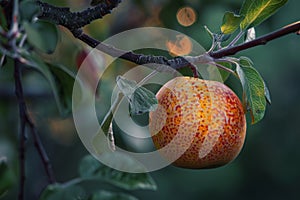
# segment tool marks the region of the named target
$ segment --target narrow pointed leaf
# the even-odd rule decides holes
[[[221,30],[223,34],[231,34],[236,31],[239,27],[241,22],[243,19],[243,17],[239,15],[237,15],[232,12],[226,12],[223,18],[223,24],[222,22]]]
[[[75,75],[63,65],[60,65],[48,64],[50,70],[55,81],[57,87],[57,91],[59,98],[59,105],[60,103],[62,108],[61,113],[61,115],[64,116],[71,112],[72,104],[72,97],[73,87],[75,79]]]
[[[245,0],[242,7],[240,11],[240,15],[244,16],[244,20],[242,21],[240,26],[242,30],[246,30],[247,29],[258,25],[275,13],[278,9],[284,5],[288,0]]]
[[[236,70],[242,84],[244,93],[244,97],[246,101],[246,105],[249,106],[250,112],[252,119],[252,124],[254,124],[260,121],[264,116],[266,108],[265,87],[264,81],[263,80],[261,76],[255,68],[253,68],[248,59],[240,59],[240,65],[237,66]]]
[[[31,67],[41,73],[46,79],[48,81],[53,93],[59,111],[62,116],[65,116],[70,113],[72,104],[71,102],[72,96],[73,84],[75,80],[75,75],[65,67],[60,65],[57,65],[46,63],[37,55],[33,53],[29,54],[23,51],[22,55],[32,63]]]

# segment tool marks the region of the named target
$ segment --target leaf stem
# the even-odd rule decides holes
[[[111,106],[109,110],[105,116],[101,124],[101,128],[104,129],[110,128],[108,127],[105,128],[104,126],[105,126],[107,122],[112,120],[112,116],[110,115],[113,115],[115,112],[117,108],[117,107],[122,99],[124,95],[122,93],[118,93],[117,96],[117,97]]]
[[[108,142],[110,147],[112,151],[115,151],[115,141],[112,126],[113,116],[116,110],[124,95],[122,93],[118,93],[117,96],[117,97],[114,101],[109,110],[106,114],[103,120],[102,119],[101,127],[102,131],[107,135]]]
[[[142,79],[137,85],[138,87],[141,86],[153,77],[158,74],[158,71],[152,71],[152,72]]]
[[[229,43],[228,47],[234,46],[239,39],[241,38],[244,33],[245,32],[241,30],[235,38]]]
[[[214,62],[213,63],[209,63],[213,65],[214,65],[219,68],[230,73],[234,75],[236,75],[236,74],[233,70],[226,67],[218,63]]]

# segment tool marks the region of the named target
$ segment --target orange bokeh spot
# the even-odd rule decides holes
[[[170,54],[174,56],[179,56],[188,55],[192,50],[193,46],[191,41],[187,36],[183,35],[177,35],[176,37],[176,41],[168,41],[166,42],[166,46],[169,51]]]
[[[179,9],[176,16],[177,17],[177,21],[183,26],[190,26],[195,23],[196,19],[196,13],[194,9],[190,7],[184,7],[180,9]]]

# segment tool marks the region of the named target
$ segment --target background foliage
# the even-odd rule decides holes
[[[158,191],[129,191],[140,199],[254,199],[297,199],[300,179],[300,152],[299,145],[300,137],[298,129],[299,123],[298,112],[299,114],[300,82],[298,76],[300,71],[299,56],[300,39],[295,35],[290,35],[271,42],[267,45],[254,48],[241,53],[251,58],[266,81],[272,94],[272,105],[268,106],[265,118],[253,126],[248,125],[246,143],[239,157],[229,165],[220,168],[207,170],[185,170],[170,166],[164,169],[151,173],[158,186]],[[206,48],[210,46],[209,37],[202,26],[206,25],[216,33],[221,25],[224,12],[228,10],[237,12],[243,1],[227,0],[223,1],[199,0],[174,1],[170,0],[161,0],[141,1],[135,0],[125,1],[110,15],[89,25],[86,29],[92,36],[101,40],[121,31],[142,26],[161,26],[177,30],[187,34],[196,40]],[[24,78],[24,88],[31,115],[39,129],[44,144],[54,168],[57,179],[62,182],[78,176],[78,168],[81,159],[87,152],[78,137],[71,116],[61,119],[49,85],[40,74],[28,70]],[[0,71],[0,156],[7,157],[9,167],[17,173],[18,156],[17,133],[18,112],[14,95],[12,71],[9,61]],[[26,191],[27,199],[36,199],[41,189],[45,187],[47,178],[42,170],[41,163],[34,149],[33,144],[29,143],[27,147],[27,180]],[[68,66],[70,71],[76,71],[76,57],[83,44],[73,39],[65,29],[60,28],[61,34],[59,44],[54,53],[45,59],[55,60]],[[300,1],[290,0],[280,11],[257,28],[257,35],[262,35],[299,19],[299,13]],[[120,60],[105,75],[105,86],[101,90],[101,97],[98,101],[97,110],[101,111],[109,109],[104,105],[109,105],[111,89],[116,76],[125,72],[132,65]],[[177,22],[176,15],[178,9],[187,5],[193,7],[197,13],[197,22],[189,27],[183,27]],[[71,6],[73,10],[79,10],[88,5],[89,1],[78,0],[68,1],[49,0],[47,2],[62,6]],[[86,183],[90,189],[113,189],[110,185],[104,182],[96,183]],[[232,76],[227,82],[238,94],[241,90],[240,83]],[[17,191],[17,186],[10,189],[4,199],[14,199]],[[106,112],[99,112],[99,117],[103,117]],[[137,145],[134,149],[146,150]]]

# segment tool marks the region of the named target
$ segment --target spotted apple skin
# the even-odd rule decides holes
[[[218,82],[189,77],[176,77],[165,84],[158,92],[156,96],[158,100],[159,104],[157,109],[149,113],[149,128],[153,142],[157,150],[159,151],[163,158],[178,167],[199,169],[204,168],[212,168],[224,165],[235,159],[241,150],[244,143],[246,132],[246,121],[243,106],[236,94],[228,87],[222,83]]]

